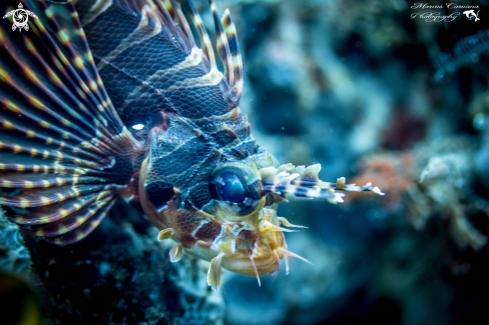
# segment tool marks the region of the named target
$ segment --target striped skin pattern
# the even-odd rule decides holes
[[[24,4],[39,17],[32,20],[30,33],[12,33],[4,24],[0,26],[0,189],[0,204],[7,209],[9,219],[19,224],[24,232],[42,237],[49,242],[64,245],[83,239],[99,224],[116,201],[122,199],[143,210],[152,224],[160,230],[158,240],[174,239],[177,243],[170,253],[171,262],[179,261],[184,250],[211,261],[207,281],[214,289],[218,288],[223,267],[239,274],[258,277],[278,271],[283,257],[288,271],[290,257],[304,259],[288,250],[283,233],[291,230],[283,227],[296,227],[276,214],[277,205],[287,195],[324,199],[333,203],[342,202],[342,195],[336,190],[382,192],[369,184],[364,186],[346,185],[343,177],[332,184],[318,179],[320,164],[308,167],[279,164],[274,157],[259,148],[250,133],[250,125],[238,106],[243,87],[242,61],[235,26],[228,10],[221,16],[213,0],[209,1],[215,27],[217,56],[200,16],[191,1],[161,0],[80,0],[63,4],[32,0]],[[216,57],[222,61],[223,72],[217,68]],[[2,2],[1,11],[12,10]]]

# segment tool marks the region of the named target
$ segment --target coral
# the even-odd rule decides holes
[[[45,293],[45,303],[48,317],[55,323],[140,324],[190,323],[194,324],[221,324],[224,308],[220,292],[211,291],[206,282],[207,263],[188,255],[178,263],[170,263],[168,254],[171,247],[157,240],[157,231],[140,215],[121,203],[92,235],[78,243],[63,247],[56,246],[30,236],[25,236],[26,244],[32,254],[33,268],[37,273]]]
[[[396,208],[400,202],[404,193],[412,188],[416,186],[416,181],[409,171],[413,163],[412,152],[406,152],[401,154],[385,151],[378,153],[365,156],[359,164],[361,165],[361,171],[358,175],[351,179],[351,182],[360,184],[366,180],[374,180],[376,186],[378,186],[389,194],[384,200],[378,202],[379,204],[384,205],[386,209],[392,210]],[[358,199],[365,198],[357,193],[354,193],[346,198],[347,202]]]
[[[10,273],[16,274],[26,279],[28,279],[30,275],[30,271],[31,261],[29,252],[24,245],[24,242],[17,225],[10,223],[4,215],[4,212],[0,210],[0,270]]]
[[[467,139],[454,137],[446,140],[437,140],[420,144],[415,149],[402,153],[388,153],[384,152],[371,155],[363,159],[361,172],[352,182],[361,182],[366,178],[379,180],[377,185],[389,194],[389,200],[380,203],[390,210],[399,209],[409,220],[416,230],[423,230],[430,218],[440,218],[447,221],[447,226],[452,238],[462,250],[469,246],[476,250],[480,249],[487,243],[488,238],[477,230],[471,223],[466,214],[468,207],[473,206],[481,199],[474,195],[471,189],[473,184],[476,164],[474,159],[476,151],[474,146]],[[358,195],[351,199],[359,198]]]

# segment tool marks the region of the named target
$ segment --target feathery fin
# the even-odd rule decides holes
[[[26,2],[26,8],[38,14],[38,18],[32,20],[30,33],[9,33],[0,24],[0,45],[1,49],[0,76],[0,204],[4,208],[9,219],[19,224],[23,232],[44,237],[49,242],[63,245],[75,242],[85,237],[100,223],[114,203],[124,196],[124,190],[134,172],[133,161],[142,146],[133,137],[123,124],[114,109],[97,71],[76,11],[72,2],[62,5],[39,0]],[[5,4],[1,4],[0,10],[5,10]],[[19,213],[19,208],[24,208],[25,212]]]

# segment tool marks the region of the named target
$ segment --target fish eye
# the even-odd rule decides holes
[[[245,199],[245,189],[241,181],[237,175],[230,172],[225,172],[218,175],[214,182],[215,182],[218,193],[223,200],[233,203],[242,203]]]
[[[247,167],[234,164],[229,164],[219,168],[214,172],[211,180],[209,186],[212,197],[222,205],[223,203],[226,208],[240,215],[243,215],[249,213],[256,208],[262,196],[261,183],[259,180]]]

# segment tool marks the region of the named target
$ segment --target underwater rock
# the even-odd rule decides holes
[[[24,278],[25,279],[29,279],[31,262],[29,252],[25,246],[23,239],[17,225],[13,224],[7,220],[2,210],[0,210],[0,270],[8,273],[15,274]]]
[[[45,290],[43,298],[47,316],[54,324],[76,324],[80,323],[103,324],[221,324],[224,310],[221,292],[211,291],[206,282],[207,263],[187,255],[178,263],[170,263],[168,254],[171,247],[157,240],[157,231],[138,213],[121,204],[109,216],[94,233],[78,243],[62,247],[48,243],[34,237],[26,235],[25,240],[32,257],[32,269],[40,276],[36,288]],[[14,249],[9,258],[2,263],[15,266],[14,270],[23,270],[30,264],[30,260],[25,258],[27,251],[21,240],[14,231],[18,227],[5,221],[8,225],[2,233],[2,239],[7,241]]]
[[[483,208],[478,208],[485,200],[473,194],[473,188],[476,172],[476,148],[468,139],[461,137],[454,137],[421,143],[412,150],[401,152],[386,152],[373,153],[363,159],[361,172],[352,182],[360,182],[365,178],[374,177],[378,180],[378,184],[391,194],[388,200],[381,203],[387,209],[392,212],[399,211],[406,216],[416,230],[423,231],[431,219],[439,219],[438,223],[442,223],[449,233],[461,250],[471,247],[477,251],[487,244],[488,238],[473,226],[467,214],[468,211],[475,210],[485,213]],[[348,199],[360,198],[354,195]]]
[[[2,324],[23,324],[38,325],[42,324],[43,315],[41,302],[38,295],[34,290],[31,284],[36,277],[31,271],[31,261],[29,252],[25,246],[24,241],[19,231],[18,226],[9,222],[4,215],[4,211],[0,210],[0,314],[2,314]]]

